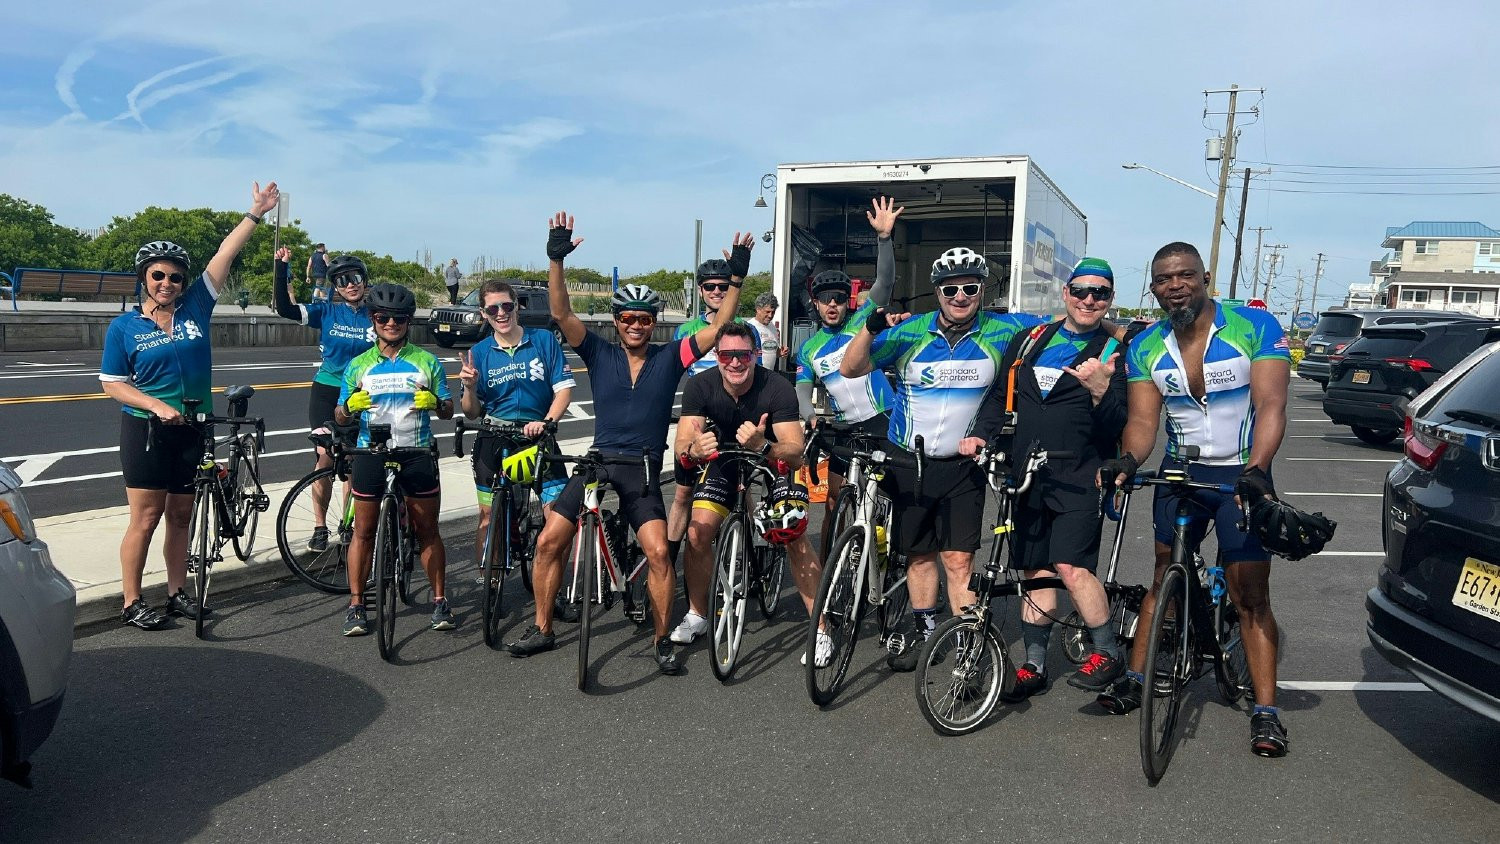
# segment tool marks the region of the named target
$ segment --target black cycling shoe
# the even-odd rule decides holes
[[[1253,714],[1251,720],[1251,750],[1259,756],[1270,758],[1278,758],[1286,755],[1289,742],[1287,730],[1280,722],[1276,714],[1265,712]]]
[[[122,610],[121,619],[123,624],[134,626],[144,630],[161,630],[170,624],[169,618],[160,611],[146,603],[143,598],[138,597],[132,604]]]
[[[514,657],[527,657],[534,654],[551,650],[556,647],[555,636],[550,633],[544,633],[539,626],[532,624],[525,632],[521,638],[508,644],[505,649]]]
[[[1108,714],[1124,715],[1140,707],[1142,696],[1142,683],[1126,674],[1097,696],[1096,701]]]
[[[1125,675],[1126,667],[1123,658],[1111,657],[1098,651],[1092,651],[1078,671],[1068,677],[1068,684],[1076,688],[1093,692],[1101,692]]]
[[[180,589],[169,597],[164,609],[167,616],[179,616],[196,621],[200,614],[206,617],[210,614],[210,610],[202,609],[195,599],[187,594],[184,589]]]
[[[1045,669],[1028,662],[1015,671],[1015,683],[1012,691],[1001,697],[1006,702],[1013,703],[1022,701],[1030,697],[1043,695],[1050,689],[1050,683],[1046,674]]]
[[[308,550],[315,553],[323,553],[328,549],[329,532],[326,527],[320,526],[314,528],[311,536],[308,542]]]
[[[553,615],[554,619],[568,623],[577,623],[579,619],[579,610],[577,605],[571,602],[559,598],[554,603],[554,610]]]
[[[683,672],[684,666],[680,656],[676,651],[674,644],[669,637],[663,637],[657,641],[655,648],[655,657],[660,673],[667,675],[677,675]]]

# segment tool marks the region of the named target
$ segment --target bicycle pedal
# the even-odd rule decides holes
[[[885,647],[888,652],[893,655],[899,655],[905,652],[907,648],[907,639],[905,635],[900,633],[893,633],[886,638]]]
[[[263,513],[268,511],[270,507],[270,501],[269,496],[262,494],[254,497],[253,505],[257,512]]]

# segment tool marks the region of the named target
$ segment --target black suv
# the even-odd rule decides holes
[[[1385,564],[1366,600],[1368,637],[1378,653],[1442,695],[1492,720],[1500,721],[1500,532],[1500,391],[1500,343],[1494,343],[1468,357],[1411,404],[1404,428],[1404,459],[1389,473],[1384,487],[1383,530]]]
[[[1298,376],[1318,383],[1326,390],[1330,379],[1330,356],[1342,354],[1347,346],[1360,336],[1361,332],[1367,328],[1398,323],[1424,324],[1431,322],[1471,318],[1462,312],[1407,309],[1386,309],[1382,310],[1329,310],[1321,313],[1319,321],[1305,342],[1305,354],[1296,371]]]
[[[476,288],[468,293],[457,305],[444,305],[433,308],[430,320],[430,328],[438,345],[445,348],[453,347],[460,339],[472,344],[491,331],[480,310],[480,289]],[[550,312],[547,286],[541,282],[513,282],[519,307],[519,324],[526,328],[548,328],[556,331]]]
[[[1421,324],[1395,324],[1365,329],[1359,338],[1347,346],[1341,355],[1330,355],[1330,382],[1323,398],[1323,410],[1335,424],[1349,425],[1357,437],[1371,444],[1384,445],[1396,440],[1405,422],[1397,401],[1410,401],[1471,352],[1488,342],[1500,339],[1500,322],[1470,318],[1455,321]]]

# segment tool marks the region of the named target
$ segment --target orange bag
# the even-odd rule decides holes
[[[819,461],[818,471],[820,483],[816,485],[811,483],[809,471],[805,466],[799,469],[796,476],[798,482],[809,489],[809,502],[814,503],[826,503],[828,487],[828,460],[825,458]]]

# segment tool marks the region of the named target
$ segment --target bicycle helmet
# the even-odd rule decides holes
[[[538,446],[533,445],[506,456],[502,461],[501,467],[504,474],[512,483],[524,485],[532,483],[536,475],[540,452]]]
[[[785,475],[778,475],[768,493],[754,513],[754,520],[756,528],[767,542],[778,544],[786,544],[803,535],[808,527],[809,493],[806,487]]]
[[[366,305],[371,313],[380,312],[410,316],[414,314],[416,307],[415,297],[410,290],[403,286],[389,283],[382,283],[370,288],[367,294]]]
[[[1297,560],[1322,551],[1334,534],[1337,523],[1319,513],[1305,513],[1275,498],[1266,496],[1251,506],[1249,528],[1267,551],[1290,560]]]
[[[138,249],[135,256],[135,268],[138,275],[143,273],[146,267],[153,262],[160,261],[168,261],[181,265],[185,273],[191,271],[191,264],[188,252],[178,245],[169,241],[161,240],[148,243]]]
[[[659,313],[663,305],[663,299],[661,295],[646,285],[634,283],[621,285],[614,293],[611,299],[611,310],[617,315],[624,311],[646,311],[655,314]]]
[[[701,285],[705,281],[715,279],[729,280],[733,275],[728,261],[721,259],[709,259],[700,264],[696,273],[696,282]]]
[[[361,280],[368,283],[369,275],[365,263],[358,257],[346,255],[341,255],[333,260],[328,266],[327,276],[330,280],[342,275],[354,273],[358,275]]]
[[[824,292],[833,291],[848,294],[852,291],[852,283],[850,277],[845,273],[839,270],[826,270],[817,274],[812,280],[811,291],[813,297],[815,298]]]
[[[988,262],[981,255],[966,247],[955,247],[944,252],[934,263],[932,269],[931,280],[934,285],[950,278],[961,277],[976,277],[982,280],[988,278],[989,274]]]

